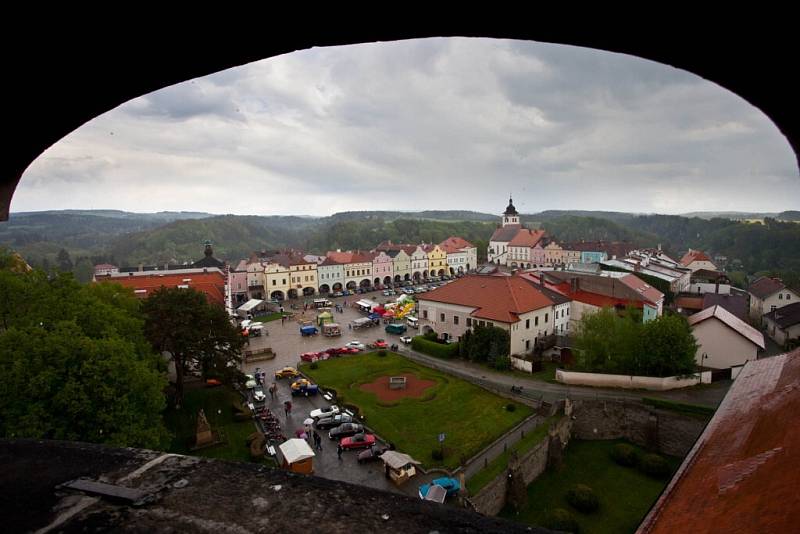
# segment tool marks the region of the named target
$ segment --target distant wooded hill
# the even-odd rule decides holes
[[[63,247],[77,266],[80,257],[83,264],[110,262],[119,265],[178,263],[190,262],[202,257],[202,244],[207,238],[213,242],[216,256],[232,261],[247,257],[254,250],[293,247],[315,254],[335,249],[368,249],[387,239],[396,242],[439,242],[451,235],[458,235],[474,243],[484,257],[489,237],[499,221],[498,215],[467,211],[426,211],[413,213],[392,211],[346,212],[323,217],[213,215],[201,213],[180,213],[138,214],[109,210],[73,210],[13,214],[8,222],[0,223],[0,243],[18,251],[33,265],[56,264],[58,253]],[[522,222],[531,227],[541,227],[558,240],[569,242],[584,240],[630,241],[638,246],[661,246],[677,257],[690,247],[740,260],[743,270],[750,272],[770,270],[800,270],[800,225],[765,217],[764,224],[741,222],[726,218],[706,218],[595,211],[547,211],[535,214],[522,214]],[[783,218],[797,217],[800,212],[783,212]]]

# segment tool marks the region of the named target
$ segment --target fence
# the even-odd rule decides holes
[[[654,377],[576,372],[559,369],[556,372],[556,380],[564,384],[634,389],[643,389],[657,391],[662,391],[692,386],[702,383],[711,383],[711,372],[704,372],[688,377]]]

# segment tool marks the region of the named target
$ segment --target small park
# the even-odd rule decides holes
[[[363,418],[365,423],[381,437],[429,467],[456,468],[530,415],[532,411],[529,407],[515,403],[450,375],[418,365],[396,353],[388,351],[377,351],[301,365],[300,370],[324,388],[335,390],[337,403],[355,407]],[[404,376],[406,385],[402,393],[390,388],[389,380]],[[442,433],[445,439],[441,445],[438,439]]]

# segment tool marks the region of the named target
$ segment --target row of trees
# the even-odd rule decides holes
[[[169,436],[162,422],[165,400],[167,361],[162,353],[173,358],[177,371],[176,402],[180,405],[184,372],[191,367],[197,367],[206,375],[233,381],[240,377],[237,364],[243,340],[222,309],[206,302],[204,295],[193,290],[161,289],[142,304],[131,291],[116,284],[80,285],[70,273],[48,274],[40,270],[28,271],[17,257],[0,250],[0,367],[4,370],[0,384],[0,436],[87,441],[119,446],[162,448],[168,444]]]
[[[576,368],[590,372],[662,377],[688,374],[695,371],[695,356],[697,345],[686,320],[679,315],[665,315],[643,324],[641,320],[641,313],[634,309],[629,309],[620,314],[611,309],[604,309],[595,313],[583,315],[574,338],[574,345],[577,353]]]

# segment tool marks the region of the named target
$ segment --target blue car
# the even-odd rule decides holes
[[[456,478],[443,477],[441,478],[435,479],[429,484],[424,484],[419,487],[419,496],[422,500],[426,498],[432,486],[439,486],[444,489],[446,493],[446,497],[450,497],[455,495],[460,491],[461,487],[459,482]]]

